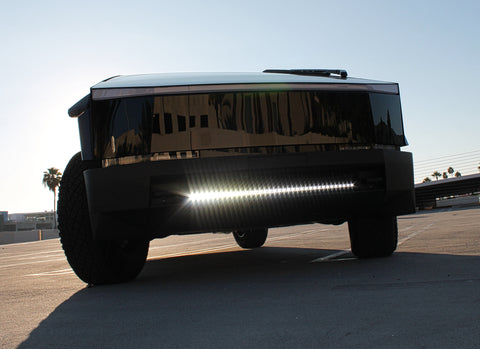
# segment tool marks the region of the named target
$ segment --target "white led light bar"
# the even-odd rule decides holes
[[[281,187],[246,190],[235,190],[215,191],[195,192],[188,195],[189,200],[194,203],[210,202],[219,200],[240,199],[245,199],[255,197],[260,197],[275,196],[304,193],[318,193],[323,192],[344,191],[354,189],[355,184],[350,182],[348,183],[341,183],[318,185],[296,186]]]

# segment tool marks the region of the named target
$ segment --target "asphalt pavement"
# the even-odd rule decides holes
[[[135,281],[125,284],[89,288],[75,276],[65,259],[58,239],[0,246],[0,348],[272,348],[480,348],[480,207],[461,209],[445,209],[419,213],[399,218],[399,247],[393,257],[365,260],[356,259],[350,252],[347,225],[331,226],[318,224],[272,229],[265,247],[253,250],[243,250],[237,247],[231,235],[209,234],[170,237],[152,241],[146,267]]]

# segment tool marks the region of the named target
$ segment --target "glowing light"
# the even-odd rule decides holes
[[[194,203],[207,202],[222,200],[234,200],[240,198],[264,197],[271,196],[288,195],[306,193],[316,193],[336,191],[342,190],[343,191],[350,190],[355,187],[354,183],[347,183],[326,184],[320,185],[292,186],[267,188],[244,190],[207,191],[193,192],[188,195],[189,200]]]

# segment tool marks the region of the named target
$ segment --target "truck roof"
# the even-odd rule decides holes
[[[322,90],[342,90],[369,91],[398,94],[398,84],[396,83],[347,77],[346,72],[341,70],[267,70],[263,72],[225,73],[165,73],[116,76],[105,80],[92,87],[92,98],[96,100],[147,95],[162,94],[195,93],[246,91],[297,90],[315,89]]]
[[[99,83],[92,87],[93,89],[106,88],[147,87],[175,86],[196,85],[260,83],[324,83],[373,84],[392,84],[392,82],[387,82],[349,77],[343,78],[339,76],[313,75],[275,72],[271,73],[268,70],[264,72],[231,72],[227,73],[215,72],[162,73],[131,75],[121,75],[109,78]]]

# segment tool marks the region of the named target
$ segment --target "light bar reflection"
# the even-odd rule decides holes
[[[316,193],[338,191],[344,191],[353,189],[355,185],[351,183],[341,183],[318,185],[296,186],[281,187],[246,190],[234,190],[216,191],[194,192],[188,195],[189,200],[194,203],[211,202],[211,201],[235,199],[245,199],[255,197],[259,197],[276,196],[296,194],[307,193]]]

